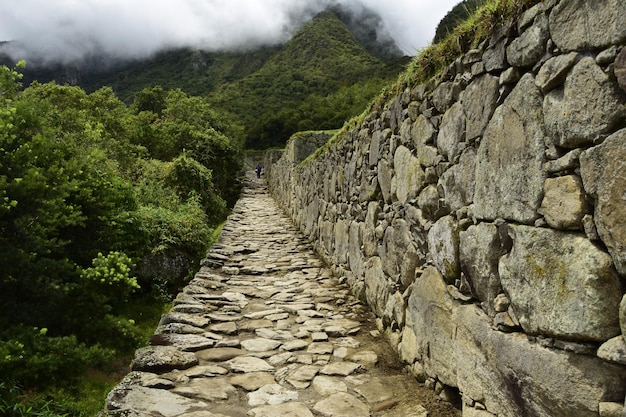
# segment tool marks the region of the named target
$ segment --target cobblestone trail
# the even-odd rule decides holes
[[[438,400],[432,390],[425,389],[404,372],[392,349],[376,329],[374,318],[324,266],[267,192],[264,181],[248,176],[243,194],[224,228],[219,242],[211,249],[201,269],[192,281],[176,299],[170,313],[164,315],[150,345],[138,351],[132,365],[133,371],[108,395],[106,416],[269,417],[344,416],[348,417],[383,416],[449,417],[462,414],[449,404]]]

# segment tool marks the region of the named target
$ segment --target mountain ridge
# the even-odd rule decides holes
[[[78,85],[90,93],[104,86],[110,86],[118,97],[128,104],[132,103],[136,94],[146,88],[160,86],[165,90],[180,89],[190,95],[206,97],[216,109],[233,114],[243,127],[248,146],[255,148],[280,145],[293,133],[299,130],[317,128],[338,128],[346,120],[362,111],[372,99],[405,68],[410,58],[403,57],[397,46],[389,44],[391,38],[382,36],[378,40],[375,28],[353,32],[360,22],[336,5],[315,16],[301,27],[286,44],[239,51],[209,52],[195,49],[179,49],[160,52],[149,60],[141,60],[115,65],[98,56],[89,57],[85,62],[51,68],[26,68],[23,81],[26,85],[35,80],[42,82],[55,81],[59,84]],[[381,22],[371,13],[360,13],[374,26]]]

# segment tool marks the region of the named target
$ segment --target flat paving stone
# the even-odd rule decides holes
[[[276,349],[282,345],[282,342],[270,339],[262,338],[260,337],[246,340],[241,342],[241,346],[248,351],[253,352],[261,352],[272,351]]]
[[[225,363],[227,368],[234,372],[241,372],[245,373],[250,372],[266,372],[273,371],[274,367],[264,360],[259,358],[247,356],[241,356],[234,358]]]
[[[250,406],[269,405],[276,405],[292,401],[296,401],[300,398],[296,391],[290,390],[278,384],[271,384],[260,388],[253,392],[248,393],[248,403]]]
[[[235,348],[227,347],[218,347],[199,351],[195,353],[198,359],[209,362],[219,362],[226,361],[239,356],[246,354],[245,350]]]
[[[313,415],[309,409],[303,403],[297,402],[291,402],[289,403],[271,406],[267,406],[256,408],[251,410],[248,415],[252,417],[313,417]]]
[[[249,373],[234,376],[230,379],[230,383],[235,386],[240,387],[247,391],[254,391],[260,389],[261,387],[275,383],[274,375],[266,372],[251,372]]]
[[[354,417],[370,417],[370,411],[369,406],[360,401],[359,399],[352,395],[344,392],[340,392],[331,395],[315,404],[314,410],[324,417],[343,417],[347,416]]]

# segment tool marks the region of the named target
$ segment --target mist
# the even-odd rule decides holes
[[[0,52],[7,54],[15,61],[22,59],[41,64],[77,62],[87,57],[101,55],[117,59],[129,59],[144,58],[164,49],[187,47],[209,51],[243,49],[283,43],[305,22],[330,5],[340,5],[358,15],[368,10],[377,13],[382,19],[372,21],[381,37],[391,37],[405,54],[412,55],[430,43],[438,23],[459,0],[391,0],[383,2],[379,0],[19,0],[0,0],[0,41],[9,41],[0,45]]]

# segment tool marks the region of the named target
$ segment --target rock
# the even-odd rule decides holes
[[[600,402],[599,407],[599,417],[623,417],[624,407],[623,403],[607,402]]]
[[[241,316],[234,314],[209,313],[207,316],[211,321],[216,322],[233,322],[241,320]]]
[[[565,52],[580,50],[598,50],[610,45],[623,43],[626,39],[626,27],[623,23],[626,19],[626,4],[620,0],[605,0],[601,7],[583,0],[573,0],[558,3],[551,12],[549,22],[551,37],[557,46]]]
[[[494,304],[494,299],[501,291],[500,277],[498,271],[498,262],[500,257],[506,253],[501,241],[497,226],[486,223],[479,223],[478,225],[470,226],[467,230],[460,233],[460,262],[461,268],[469,283],[472,294],[485,305],[487,312],[492,318],[497,310]]]
[[[171,390],[171,392],[191,398],[209,402],[214,402],[222,400],[227,400],[237,392],[236,388],[224,380],[214,378],[210,379],[196,378],[190,381],[188,385],[179,386]]]
[[[209,329],[214,332],[219,333],[230,335],[237,333],[238,328],[237,327],[236,323],[232,322],[221,322],[223,323],[218,323],[210,326]]]
[[[604,342],[620,333],[617,313],[621,297],[621,283],[613,268],[610,257],[582,236],[527,226],[509,226],[509,233],[513,240],[513,248],[510,254],[500,259],[499,270],[503,289],[508,295],[514,312],[525,332],[570,340]]]
[[[220,366],[214,365],[203,365],[201,366],[196,366],[185,371],[184,374],[190,378],[208,377],[212,377],[220,375],[224,375],[228,374],[228,370]]]
[[[295,391],[290,391],[278,384],[269,384],[253,392],[247,394],[249,406],[270,405],[276,405],[292,401],[297,401],[299,397],[298,393]]]
[[[183,352],[171,346],[149,346],[137,350],[135,358],[132,363],[131,367],[133,371],[143,371],[160,373],[175,369],[186,369],[198,364],[198,359],[193,353],[187,352]]]
[[[459,228],[457,223],[452,216],[446,216],[437,221],[430,230],[428,234],[428,242],[429,252],[434,264],[448,283],[453,283],[460,273],[459,252]]]
[[[169,323],[165,325],[159,325],[156,330],[154,334],[168,334],[172,333],[183,334],[202,334],[206,331],[202,328],[200,328],[186,324],[178,323]]]
[[[247,320],[238,322],[236,325],[239,331],[256,331],[257,329],[268,328],[273,328],[275,324],[271,321],[266,319],[257,319],[253,320]]]
[[[469,148],[461,155],[459,163],[453,166],[442,174],[438,183],[444,190],[445,202],[451,211],[455,211],[473,202],[475,186],[475,175],[476,153],[473,148]]]
[[[201,410],[203,411],[196,411],[184,414],[185,417],[228,417],[227,415],[221,414],[212,413],[212,412],[205,410]]]
[[[504,102],[495,112],[487,128],[479,147],[476,170],[476,188],[474,198],[474,212],[477,218],[491,220],[502,218],[522,223],[534,223],[543,192],[545,177],[543,170],[545,132],[541,120],[540,112],[542,97],[534,82],[532,75],[525,75]]]
[[[625,341],[626,341],[626,296],[625,294],[621,301],[620,305],[619,316],[621,331]]]
[[[416,197],[423,186],[425,177],[422,169],[417,158],[413,156],[410,150],[403,146],[399,146],[394,155],[394,162],[395,176],[397,184],[396,194],[399,202],[403,204]]]
[[[616,364],[626,365],[626,342],[622,336],[622,335],[613,338],[602,344],[598,350],[597,354],[600,358],[609,362],[618,363]]]
[[[365,351],[358,352],[348,357],[348,360],[362,365],[367,367],[371,367],[376,365],[378,361],[378,355],[374,352],[369,350]]]
[[[370,168],[374,168],[378,163],[380,159],[380,147],[384,140],[382,132],[379,130],[373,132],[369,150],[368,163]]]
[[[405,320],[406,304],[404,298],[400,292],[396,291],[388,298],[382,318],[385,323],[394,323],[401,328],[405,325]]]
[[[615,76],[622,91],[626,92],[626,48],[622,48],[620,53],[617,56],[615,62],[615,68],[614,70]]]
[[[247,391],[254,391],[260,389],[261,387],[275,383],[274,377],[272,374],[265,372],[252,372],[238,375],[236,375],[230,378],[230,382],[233,386],[240,387]]]
[[[383,270],[387,276],[396,278],[402,286],[407,287],[413,281],[415,274],[415,269],[418,265],[420,261],[420,255],[412,237],[410,224],[405,219],[395,219],[391,226],[386,228],[382,244],[381,258]],[[381,297],[378,302],[382,311],[386,303],[386,293],[381,295],[375,294],[376,297]]]
[[[244,315],[245,318],[253,320],[266,318],[268,316],[279,314],[284,312],[284,310],[279,308],[274,308],[276,309],[273,309],[258,311]]]
[[[492,34],[492,38],[489,43],[489,47],[485,51],[483,55],[484,70],[488,72],[497,71],[504,69],[508,66],[506,58],[506,48],[508,39],[503,32]]]
[[[419,115],[416,120],[413,126],[411,131],[413,139],[413,143],[416,149],[420,149],[425,145],[433,142],[437,132],[431,122],[423,115]]]
[[[574,169],[579,167],[579,158],[582,152],[582,149],[576,149],[569,152],[562,157],[556,160],[548,161],[544,164],[544,168],[546,172],[550,174],[554,173],[558,173],[564,171],[573,171]]]
[[[372,257],[376,255],[378,246],[378,240],[376,237],[375,229],[378,221],[378,216],[381,210],[379,202],[370,202],[367,207],[367,213],[365,221],[363,225],[363,252],[365,256]]]
[[[311,334],[311,338],[313,343],[320,342],[325,342],[329,340],[329,339],[328,335],[324,332],[314,332]]]
[[[360,222],[353,221],[350,225],[349,230],[349,239],[348,260],[350,269],[355,275],[358,281],[362,280],[364,272],[364,264],[365,262],[362,250],[363,244],[363,228]]]
[[[202,336],[191,334],[180,334],[173,333],[169,334],[159,334],[151,336],[149,343],[153,345],[173,346],[180,350],[191,352],[209,348],[215,345],[216,341]]]
[[[493,306],[496,313],[497,312],[505,312],[509,309],[510,303],[510,301],[506,295],[502,294],[498,294],[498,295],[494,300]]]
[[[574,175],[569,175],[560,177],[546,179],[544,187],[544,196],[541,207],[541,211],[550,227],[563,230],[582,230],[582,219],[587,212],[587,205],[585,199],[582,183],[579,177]]]
[[[515,67],[529,67],[534,65],[541,59],[545,52],[547,42],[549,38],[548,18],[544,15],[540,15],[536,19],[534,24],[523,32],[519,37],[512,41],[506,50],[508,62]]]
[[[532,415],[539,417],[597,416],[599,402],[611,399],[623,398],[626,393],[626,375],[623,371],[623,367],[606,363],[598,358],[544,347],[530,342],[525,335],[518,333],[503,333],[492,329],[490,319],[476,306],[464,305],[454,311],[454,322],[458,325],[454,342],[457,361],[457,384],[465,398],[481,400],[489,411],[497,415],[508,416]]]
[[[626,129],[622,129],[609,137],[600,145],[589,149],[581,154],[581,171],[585,191],[594,198],[595,202],[594,218],[597,231],[612,257],[617,270],[622,276],[626,276],[626,224],[623,220],[626,216],[626,208],[624,192],[626,188],[626,176],[615,174],[626,171]]]
[[[253,357],[238,356],[226,362],[225,365],[227,368],[234,372],[240,372],[244,373],[253,372],[274,372],[274,367],[262,359]]]
[[[290,352],[299,350],[303,350],[309,346],[309,342],[302,340],[293,340],[283,344],[280,349],[286,351]]]
[[[274,350],[281,346],[282,342],[274,340],[262,338],[255,338],[242,341],[241,346],[245,349],[250,352],[265,352]]]
[[[466,117],[466,140],[471,141],[482,135],[490,120],[497,106],[499,83],[498,77],[489,75],[485,75],[476,79],[466,88],[461,102],[463,106]]]
[[[186,413],[192,410],[208,406],[205,402],[190,399],[185,397],[165,390],[142,387],[133,387],[132,389],[119,385],[108,394],[106,401],[107,410],[114,410],[132,415],[142,416],[151,415],[161,415],[165,417],[175,417]]]
[[[324,397],[340,392],[347,392],[347,385],[342,381],[337,378],[322,375],[318,375],[313,379],[312,384],[313,389],[321,396]]]
[[[340,362],[333,362],[325,366],[319,371],[321,375],[334,376],[341,376],[345,377],[359,371],[363,370],[362,366],[357,363],[346,361]]]
[[[365,297],[367,304],[371,306],[374,314],[379,317],[382,317],[387,299],[389,296],[389,284],[388,284],[383,271],[382,264],[379,257],[372,257],[367,262],[365,266]]]
[[[199,328],[204,328],[209,325],[210,321],[209,319],[204,317],[192,314],[184,313],[179,313],[171,312],[162,316],[159,325],[163,326],[167,325],[171,323],[177,323],[184,324]]]
[[[535,81],[537,86],[540,88],[543,93],[547,93],[564,82],[566,76],[569,71],[577,61],[579,57],[578,52],[570,52],[570,53],[553,57],[546,61],[541,67],[538,73]]]
[[[431,218],[435,218],[440,208],[440,198],[438,190],[436,186],[431,184],[424,188],[421,192],[418,197],[418,205],[422,211],[427,217]]]
[[[252,417],[313,417],[313,415],[304,403],[296,402],[290,402],[288,403],[260,407],[250,410],[251,411],[247,414]]]
[[[392,196],[391,190],[392,186],[393,171],[390,166],[389,161],[388,163],[385,159],[381,159],[378,165],[377,170],[377,178],[380,186],[384,201],[387,202],[391,202]]]
[[[341,392],[331,395],[315,404],[314,409],[316,412],[325,417],[340,417],[344,416],[357,417],[369,417],[370,415],[369,407],[355,397],[347,393]]]
[[[289,373],[286,378],[287,382],[288,382],[298,389],[304,389],[308,387],[314,378],[320,370],[320,366],[310,365],[305,365],[295,369],[295,370]]]
[[[459,144],[465,140],[466,129],[465,120],[466,120],[463,106],[457,102],[448,109],[444,115],[437,138],[437,147],[442,155],[446,156],[449,161],[453,161],[459,153],[460,148]]]
[[[335,240],[334,255],[334,259],[337,264],[346,264],[349,250],[349,222],[339,219],[335,224],[334,228]]]
[[[334,349],[334,345],[332,343],[326,342],[313,342],[308,346],[307,351],[307,353],[320,355],[328,354],[332,354]]]
[[[453,82],[446,81],[439,84],[435,89],[432,94],[432,101],[435,108],[441,113],[445,113],[450,106],[458,97],[458,93]]]
[[[543,107],[547,132],[557,146],[572,148],[592,143],[619,124],[626,116],[622,95],[615,84],[609,77],[595,62],[593,58],[587,57],[574,66],[567,78],[562,89],[557,89],[550,92],[545,98]]]
[[[391,399],[394,395],[393,386],[386,384],[379,379],[374,379],[354,388],[354,391],[362,397],[371,405]]]
[[[499,84],[502,86],[514,84],[521,78],[521,74],[519,69],[515,67],[512,67],[500,74],[499,80]]]

